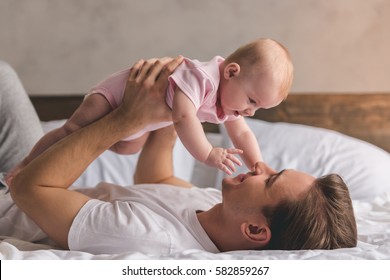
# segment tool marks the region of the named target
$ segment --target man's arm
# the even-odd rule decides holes
[[[101,95],[95,94],[85,99],[75,111],[72,116],[68,119],[64,125],[45,134],[34,146],[24,160],[15,167],[7,175],[7,183],[10,184],[14,176],[25,166],[44,151],[52,145],[81,127],[83,127],[95,121],[108,113],[112,110],[111,107],[105,98]]]
[[[155,121],[166,121],[170,119],[170,112],[164,101],[164,95],[167,84],[167,78],[181,62],[183,58],[179,57],[164,66],[167,60],[160,60],[152,64],[141,61],[134,66],[131,72],[122,104],[115,110],[101,119],[85,127],[78,130],[55,144],[27,165],[13,180],[10,187],[11,194],[16,204],[46,232],[51,239],[64,248],[68,248],[68,233],[74,218],[82,207],[90,198],[82,194],[67,189],[80,175],[96,157],[113,145],[117,141],[137,132],[143,127]],[[151,114],[139,114],[138,111],[149,111]]]
[[[162,128],[156,131],[151,132],[139,157],[136,170],[134,177],[134,181],[136,184],[151,183],[168,184],[177,186],[190,188],[193,185],[188,182],[174,176],[173,163],[173,150],[177,137],[175,130],[173,126]]]

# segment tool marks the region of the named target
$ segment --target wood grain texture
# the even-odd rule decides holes
[[[390,94],[299,94],[292,94],[280,106],[267,110],[260,110],[256,112],[255,118],[273,122],[285,122],[302,124],[331,129],[372,143],[390,152]]]
[[[331,129],[366,141],[374,144],[390,152],[390,94],[382,93],[369,94],[365,93],[344,93],[335,94],[307,93],[303,94],[295,93],[290,95],[283,103],[274,108],[266,110],[258,110],[254,118],[272,122],[284,122],[302,124]],[[56,119],[68,118],[82,101],[83,96],[32,96],[31,99],[36,109],[41,120],[46,121]],[[204,129],[209,132],[218,132],[218,126],[210,124],[204,124]]]
[[[40,120],[45,121],[64,119],[69,118],[76,109],[81,103],[84,97],[84,96],[80,95],[72,96],[59,96],[29,96],[39,116]]]

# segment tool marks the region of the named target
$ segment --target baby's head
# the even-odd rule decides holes
[[[250,43],[239,48],[225,59],[221,66],[220,71],[221,75],[220,79],[219,96],[220,104],[225,114],[234,115],[252,116],[256,110],[262,108],[266,109],[274,107],[280,104],[287,96],[292,84],[293,76],[293,67],[288,50],[278,42],[270,39],[258,39]]]

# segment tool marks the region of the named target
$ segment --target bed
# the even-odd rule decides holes
[[[352,93],[337,94],[311,93],[293,93],[278,107],[268,110],[260,110],[248,122],[259,141],[266,162],[276,169],[287,168],[295,168],[318,176],[332,172],[339,173],[349,185],[358,224],[358,246],[354,248],[331,250],[274,251],[238,251],[215,254],[197,250],[189,250],[172,255],[151,255],[133,252],[111,255],[94,255],[89,253],[63,250],[43,244],[35,244],[3,236],[0,243],[0,259],[85,259],[89,260],[102,259],[108,260],[151,259],[171,260],[176,259],[244,260],[255,259],[269,260],[312,259],[331,260],[390,259],[390,98],[390,94]],[[92,186],[102,180],[126,185],[132,183],[131,172],[124,174],[119,170],[134,170],[138,156],[119,157],[107,151],[99,157],[78,180],[75,185]],[[222,173],[198,163],[191,157],[179,141],[174,149],[175,171],[177,176],[191,181],[197,186],[219,188],[219,182],[224,177]],[[32,101],[41,119],[45,132],[61,124],[64,119],[68,118],[81,101],[83,96],[32,96]],[[215,145],[227,146],[231,145],[223,128],[216,125],[205,124],[204,128],[210,141]]]

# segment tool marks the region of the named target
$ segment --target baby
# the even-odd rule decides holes
[[[172,110],[172,120],[179,138],[194,158],[210,166],[216,167],[230,175],[235,171],[235,164],[241,165],[240,160],[235,155],[239,154],[248,168],[253,171],[257,161],[262,161],[262,156],[255,137],[245,121],[244,117],[253,116],[256,110],[262,108],[266,109],[276,106],[285,99],[292,84],[293,68],[288,51],[282,45],[271,39],[259,39],[241,47],[225,59],[219,56],[214,57],[211,61],[201,62],[185,58],[183,62],[169,78],[169,85],[166,96],[166,102]],[[107,114],[119,106],[123,96],[130,69],[126,69],[110,76],[93,88],[76,111],[63,126],[46,134],[35,146],[18,168],[25,165],[55,142],[76,130],[91,123]],[[150,125],[138,133],[120,141],[113,146],[111,150],[120,154],[133,154],[139,152],[146,140],[149,132],[172,124],[172,121]],[[226,149],[212,146],[208,141],[204,133],[201,122],[224,123],[229,136],[236,148]]]

